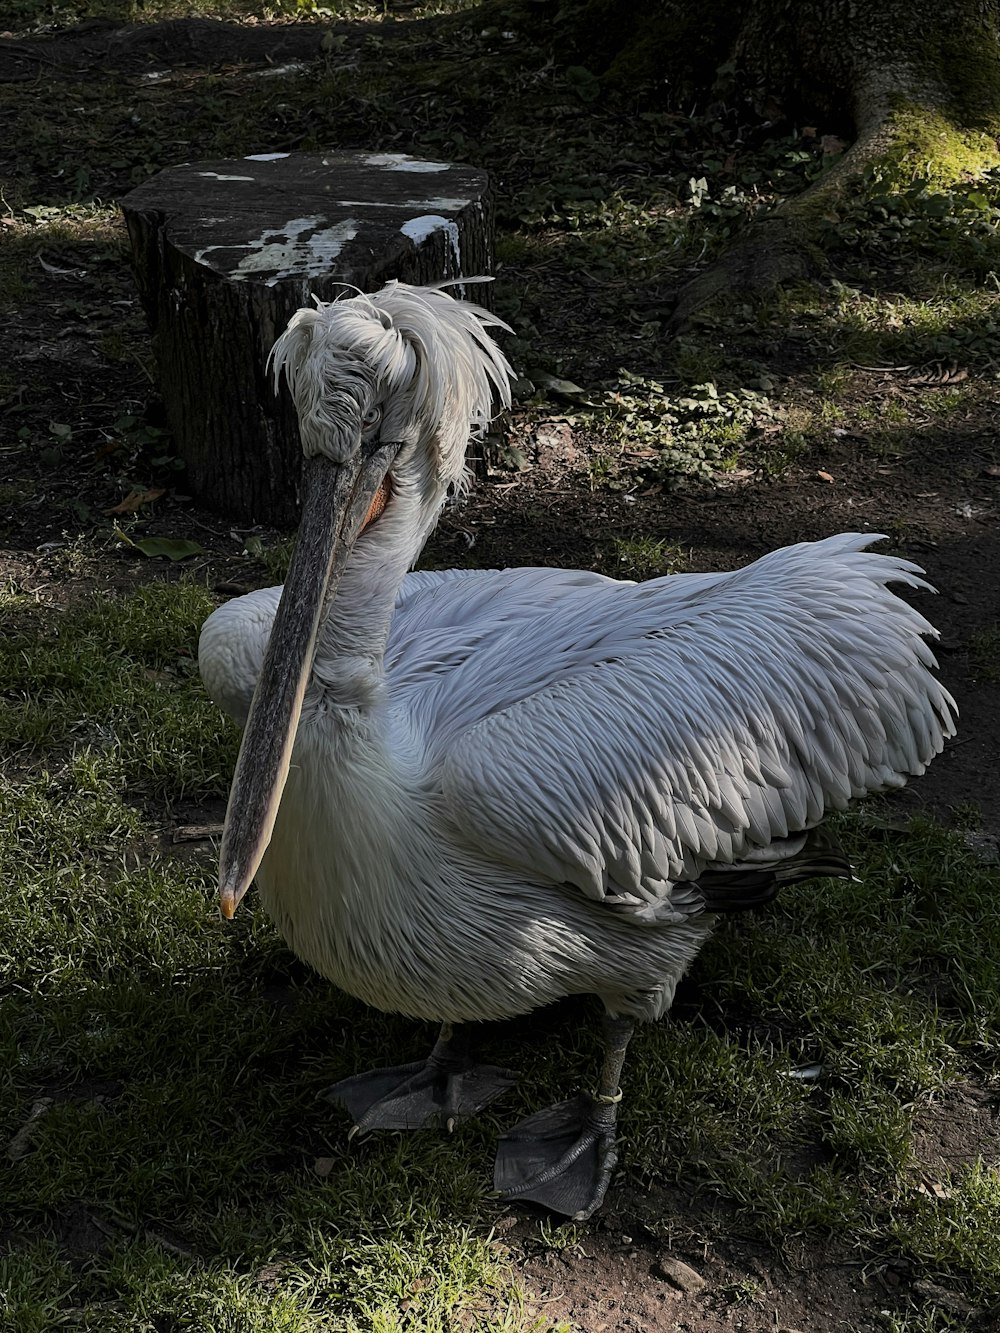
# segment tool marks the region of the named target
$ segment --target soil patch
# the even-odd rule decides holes
[[[882,1333],[887,1311],[918,1310],[961,1315],[968,1330],[992,1329],[993,1312],[973,1305],[948,1287],[920,1279],[906,1261],[859,1255],[840,1244],[791,1237],[780,1252],[727,1233],[726,1220],[703,1198],[675,1188],[644,1197],[614,1186],[604,1211],[576,1243],[555,1250],[540,1241],[537,1221],[520,1216],[501,1219],[502,1241],[509,1246],[519,1276],[538,1314],[554,1324],[564,1321],[577,1333],[736,1333]],[[653,1233],[642,1220],[655,1219]]]
[[[191,69],[210,70],[255,65],[274,67],[300,60],[314,60],[320,55],[322,38],[329,32],[338,40],[338,49],[343,53],[346,44],[360,44],[368,32],[377,33],[381,41],[401,32],[397,25],[329,24],[305,21],[243,25],[208,19],[182,19],[144,25],[125,25],[99,19],[45,38],[18,40],[0,39],[0,82],[34,81],[40,76],[70,79],[91,72],[144,76]]]

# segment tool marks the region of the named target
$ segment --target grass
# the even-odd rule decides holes
[[[976,630],[970,637],[970,654],[974,673],[977,679],[993,683],[1000,682],[1000,624],[995,623]]]
[[[982,386],[962,385],[902,401],[879,399],[862,367],[953,359],[988,372],[997,355],[993,204],[945,207],[915,195],[910,213],[847,219],[834,240],[850,247],[854,271],[666,338],[662,297],[763,205],[807,180],[816,162],[791,138],[736,146],[717,121],[615,100],[524,33],[513,43],[478,25],[407,49],[368,38],[348,79],[336,50],[312,76],[253,81],[193,71],[169,86],[91,76],[31,102],[22,84],[0,92],[0,111],[27,127],[3,148],[10,158],[0,302],[27,332],[52,301],[50,329],[86,328],[86,386],[76,395],[4,368],[0,401],[36,403],[7,448],[19,461],[3,488],[12,514],[43,496],[61,547],[44,558],[55,588],[37,592],[20,578],[0,594],[0,746],[6,762],[0,785],[0,1137],[22,1145],[6,1173],[0,1236],[0,1327],[21,1333],[68,1327],[97,1332],[523,1333],[550,1327],[512,1275],[519,1252],[491,1235],[501,1209],[487,1196],[496,1135],[523,1115],[594,1081],[597,1007],[568,1006],[489,1033],[490,1057],[523,1071],[519,1089],[454,1135],[381,1136],[349,1148],[344,1117],[322,1101],[322,1089],[349,1072],[420,1056],[433,1038],[428,1028],[364,1009],[298,965],[252,902],[225,928],[215,911],[212,847],[182,855],[164,832],[225,798],[237,737],[201,693],[194,662],[198,626],[215,603],[200,574],[108,594],[113,542],[105,509],[134,485],[170,484],[170,440],[144,418],[149,345],[124,272],[122,233],[112,201],[167,163],[270,149],[367,146],[477,162],[499,183],[499,312],[514,325],[517,366],[580,383],[584,401],[534,404],[526,414],[569,410],[587,435],[586,467],[596,489],[711,482],[740,467],[772,479],[824,466],[833,431],[865,437],[855,453],[888,459],[905,449],[916,420],[974,412]],[[620,1176],[637,1219],[662,1242],[693,1225],[686,1207],[669,1206],[678,1186],[708,1233],[787,1247],[800,1239],[850,1248],[872,1269],[896,1259],[983,1304],[1000,1288],[996,1164],[982,1143],[928,1195],[914,1125],[934,1097],[956,1084],[996,1089],[1000,995],[996,876],[947,831],[923,821],[901,830],[875,807],[842,821],[864,883],[800,886],[767,911],[720,929],[682,987],[672,1020],[638,1033],[625,1073]],[[599,531],[597,559],[606,574],[645,579],[685,567],[687,557],[669,538]],[[165,18],[175,4],[82,0],[52,17]],[[228,573],[245,548],[268,583],[281,579],[290,545],[238,532]],[[946,1310],[886,1313],[887,1331],[931,1333],[958,1326]],[[998,632],[985,625],[968,646],[979,679],[995,678]],[[539,1223],[535,1243],[555,1251],[586,1244],[590,1229]],[[34,0],[15,1],[27,29],[44,17]],[[922,246],[916,267],[900,238],[916,229]],[[351,5],[335,12],[379,19],[382,7]],[[85,275],[50,281],[40,261]],[[226,15],[242,8],[207,0],[198,12]]]
[[[65,25],[92,19],[114,20],[121,23],[154,22],[178,18],[205,17],[238,20],[246,17],[269,20],[299,17],[322,17],[342,20],[353,19],[371,23],[383,20],[388,16],[387,6],[377,0],[334,0],[322,5],[312,0],[272,0],[263,6],[244,0],[59,0],[42,12],[37,0],[9,0],[7,11],[11,26],[30,31],[38,20],[55,21]],[[472,5],[475,0],[423,0],[415,8],[419,17],[459,11]],[[404,10],[403,17],[412,16]]]
[[[142,784],[151,795],[174,799],[224,795],[224,772],[228,772],[233,754],[218,750],[219,723],[214,708],[193,686],[197,629],[214,604],[202,587],[188,582],[177,586],[151,584],[120,604],[99,595],[57,622],[43,616],[30,600],[7,595],[8,632],[0,651],[0,677],[4,682],[6,706],[0,721],[0,743],[10,751],[84,744],[100,755],[112,755],[125,783]]]
[[[253,906],[224,928],[214,907],[212,853],[181,858],[160,842],[164,800],[182,790],[202,798],[222,796],[234,754],[232,730],[209,709],[188,666],[197,624],[212,602],[194,582],[175,581],[57,611],[8,593],[7,744],[19,762],[1,787],[0,912],[0,1061],[0,1136],[13,1142],[36,1107],[43,1106],[5,1182],[10,1231],[1,1254],[5,1327],[23,1333],[71,1324],[80,1329],[378,1330],[477,1328],[489,1333],[548,1327],[516,1292],[502,1248],[488,1239],[497,1208],[486,1195],[493,1141],[502,1125],[594,1078],[597,1027],[560,1010],[491,1035],[495,1058],[521,1067],[524,1082],[505,1104],[454,1134],[380,1135],[358,1148],[346,1145],[343,1120],[318,1096],[325,1085],[358,1068],[414,1057],[432,1037],[424,1027],[367,1011],[300,968]],[[981,1298],[1000,1285],[1000,1245],[994,1225],[1000,1177],[988,1161],[955,1173],[942,1200],[921,1193],[912,1142],[913,1107],[957,1078],[989,1080],[999,1054],[1000,962],[981,942],[1000,935],[995,877],[937,825],[915,822],[906,833],[871,811],[843,820],[843,830],[865,882],[795,888],[771,911],[732,923],[704,951],[670,1021],[639,1032],[626,1071],[622,1134],[623,1175],[644,1189],[682,1180],[728,1211],[730,1232],[784,1244],[792,1235],[852,1236],[867,1254],[908,1258]],[[618,552],[634,561],[672,564],[678,553],[650,545]],[[539,1233],[550,1248],[575,1243],[577,1228]],[[820,1066],[815,1080],[792,1077],[802,1067]]]
[[[612,540],[612,549],[608,562],[618,577],[639,581],[680,572],[685,568],[685,557],[681,549],[675,544],[645,536],[627,538],[617,537]]]

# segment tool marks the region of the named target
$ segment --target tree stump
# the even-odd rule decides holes
[[[487,174],[469,167],[419,160],[400,154],[273,154],[181,166],[163,171],[123,199],[139,293],[151,326],[161,394],[192,493],[209,506],[243,521],[294,524],[301,459],[296,421],[286,393],[276,398],[265,366],[271,346],[297,308],[337,296],[346,284],[371,292],[393,278],[419,284],[492,273],[492,199]],[[490,304],[488,284],[470,286],[468,298]]]

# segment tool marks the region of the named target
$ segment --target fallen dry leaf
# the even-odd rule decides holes
[[[105,511],[105,515],[128,514],[137,512],[143,505],[151,503],[160,498],[166,493],[165,488],[158,488],[143,491],[135,490],[128,495],[116,506]]]
[[[911,375],[907,378],[907,384],[914,386],[942,387],[963,382],[968,378],[969,373],[968,368],[959,365],[954,361],[945,362],[939,361],[930,364],[919,373]]]
[[[823,470],[818,470],[817,473],[818,478],[828,483],[834,483],[834,476]]]

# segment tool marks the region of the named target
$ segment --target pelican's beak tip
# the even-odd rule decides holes
[[[241,896],[237,894],[234,886],[230,884],[220,886],[219,901],[219,908],[222,918],[228,921],[232,919],[234,915]]]

